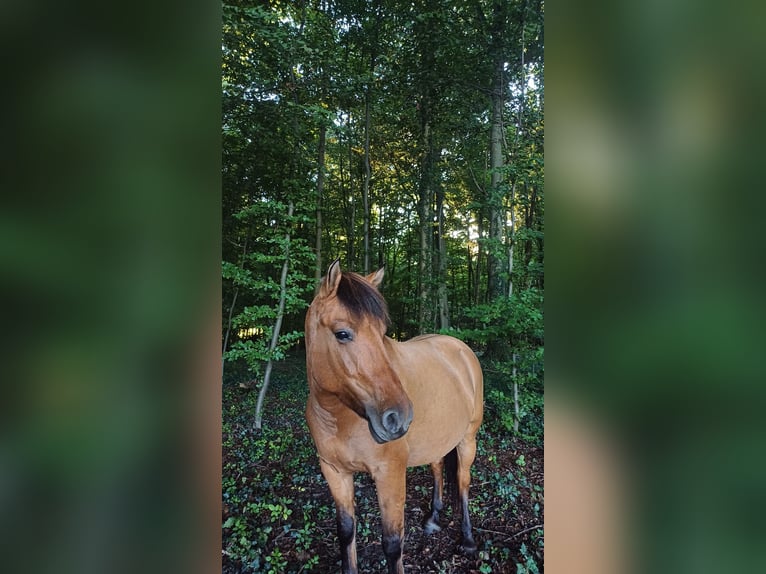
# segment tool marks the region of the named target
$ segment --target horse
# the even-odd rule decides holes
[[[378,289],[383,279],[383,269],[365,276],[341,271],[339,259],[330,266],[306,315],[305,326],[308,396],[305,416],[318,454],[321,470],[335,501],[342,574],[357,574],[356,529],[353,473],[369,473],[375,482],[382,521],[382,546],[389,574],[403,574],[404,511],[407,467],[429,464],[433,475],[431,510],[423,529],[429,535],[439,530],[439,513],[443,508],[444,470],[457,489],[457,501],[462,509],[462,539],[458,549],[471,556],[476,552],[468,506],[470,468],[476,456],[476,436],[483,417],[483,373],[474,351],[458,339],[442,335],[423,335],[402,343],[385,336],[389,322],[386,302]]]

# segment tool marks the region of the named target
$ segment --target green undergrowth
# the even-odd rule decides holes
[[[339,555],[337,546],[334,506],[326,484],[321,475],[315,450],[303,416],[307,392],[303,359],[292,357],[278,365],[265,404],[263,429],[258,433],[252,428],[257,391],[227,382],[223,390],[223,574],[245,573],[337,572]],[[517,574],[542,572],[543,528],[542,437],[514,437],[499,414],[508,407],[501,396],[493,392],[488,378],[485,421],[478,436],[477,459],[472,471],[470,510],[480,550],[476,559],[452,556],[459,535],[459,524],[453,524],[450,504],[443,514],[444,531],[432,537],[424,537],[421,524],[431,498],[431,477],[428,467],[408,469],[406,556],[408,563],[426,564],[412,572],[510,572]],[[380,542],[380,517],[374,485],[367,475],[355,476],[357,509],[357,541],[360,564],[366,572],[385,572]]]

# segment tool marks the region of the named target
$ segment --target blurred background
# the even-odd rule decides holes
[[[0,570],[7,572],[188,572],[218,568],[220,499],[220,423],[220,355],[214,352],[212,376],[206,371],[205,350],[218,348],[220,249],[220,9],[216,2],[60,3],[13,1],[2,4],[0,24],[4,71],[2,117],[2,206],[0,210],[0,283],[2,291],[2,344],[0,418]],[[206,502],[215,519],[205,522]],[[205,540],[212,550],[203,554]]]
[[[546,306],[546,470],[548,523],[580,493],[595,494],[592,487],[604,478],[616,491],[605,491],[587,511],[613,521],[622,542],[611,571],[714,572],[764,568],[764,528],[756,519],[763,509],[766,468],[762,455],[766,430],[761,413],[766,378],[762,358],[764,314],[763,167],[764,36],[755,29],[766,8],[757,2],[598,2],[586,1],[549,4],[546,12],[547,106],[546,155],[548,196],[546,262],[549,290]],[[562,478],[554,470],[568,471],[553,445],[580,449],[589,468]],[[548,559],[578,524],[572,515],[568,529],[547,528]],[[584,484],[573,484],[572,476],[588,478]],[[572,429],[569,436],[551,430]]]
[[[173,1],[118,4],[11,2],[3,5],[0,27],[6,79],[2,93],[3,198],[0,215],[3,341],[0,459],[0,552],[3,572],[212,571],[219,566],[220,386],[220,7],[216,2],[188,3]],[[757,568],[766,562],[763,525],[757,521],[766,500],[763,340],[763,211],[764,45],[762,3],[578,1],[547,6],[547,324],[546,433],[549,567],[556,571],[718,572]]]

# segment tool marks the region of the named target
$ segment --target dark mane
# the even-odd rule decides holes
[[[370,316],[383,321],[388,325],[389,319],[387,305],[381,293],[357,273],[349,272],[343,272],[336,292],[339,302],[357,317]]]

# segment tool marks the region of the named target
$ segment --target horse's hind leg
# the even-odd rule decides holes
[[[426,534],[432,534],[441,530],[441,528],[438,523],[439,519],[439,514],[443,507],[443,500],[442,502],[444,479],[443,475],[444,459],[440,460],[431,464],[431,469],[434,481],[433,488],[433,493],[431,509],[431,514],[427,519],[424,526],[424,530]]]
[[[458,464],[457,482],[459,498],[462,509],[462,541],[461,548],[463,552],[470,555],[475,554],[477,548],[473,537],[471,524],[469,515],[468,492],[470,481],[470,468],[474,461],[476,453],[476,445],[475,434],[471,433],[465,437],[457,446]]]

